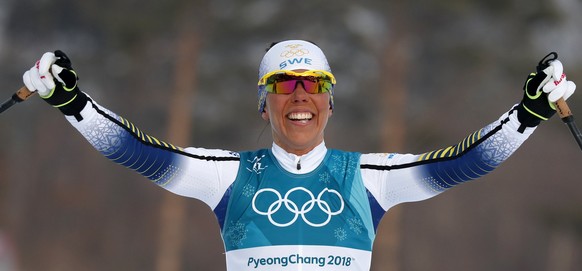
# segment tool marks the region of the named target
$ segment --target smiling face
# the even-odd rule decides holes
[[[258,98],[258,110],[263,119],[270,121],[274,143],[290,153],[301,155],[308,153],[324,141],[324,131],[328,121],[332,114],[333,98],[333,88],[336,82],[323,51],[314,43],[302,40],[288,40],[274,43],[268,48],[259,66]]]
[[[295,91],[290,94],[267,94],[265,110],[262,114],[263,119],[270,120],[273,139],[275,143],[284,149],[288,152],[298,155],[306,154],[318,145],[323,142],[324,136],[324,131],[329,118],[333,114],[330,105],[330,93],[325,93],[311,94],[306,92],[302,84],[298,83],[295,87]]]

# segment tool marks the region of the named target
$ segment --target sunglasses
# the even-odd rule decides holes
[[[298,84],[301,84],[307,93],[315,94],[331,92],[333,87],[336,83],[335,77],[330,73],[326,71],[314,70],[313,71],[297,72],[285,70],[280,70],[268,73],[259,80],[258,84],[260,88],[264,88],[268,93],[279,94],[290,94],[294,92]]]

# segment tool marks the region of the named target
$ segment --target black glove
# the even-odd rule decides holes
[[[518,112],[518,119],[522,125],[519,130],[522,131],[527,127],[534,127],[540,124],[544,120],[551,118],[556,112],[554,103],[548,97],[550,92],[554,91],[563,80],[567,88],[568,83],[565,79],[565,75],[563,75],[563,67],[561,63],[557,58],[557,53],[553,52],[542,59],[537,66],[535,73],[531,73],[527,78],[523,88],[524,90],[524,96],[517,108]],[[553,96],[564,96],[564,91],[560,91],[550,94]]]
[[[78,77],[72,67],[70,59],[62,51],[58,50],[53,53],[45,53],[39,61],[28,71],[26,71],[23,77],[24,82],[28,89],[32,91],[38,91],[40,97],[52,106],[57,108],[66,115],[74,115],[78,120],[82,119],[79,113],[86,105],[88,98],[77,86]]]

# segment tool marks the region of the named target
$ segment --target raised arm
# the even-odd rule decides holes
[[[63,113],[68,121],[83,135],[92,146],[110,160],[135,171],[149,179],[159,186],[179,195],[200,199],[214,209],[219,202],[225,191],[234,179],[238,170],[239,158],[237,153],[221,150],[211,150],[199,148],[181,148],[146,134],[132,123],[98,104],[80,90],[77,84],[77,76],[68,57],[60,51],[46,53],[30,70],[25,72],[23,79],[27,89],[38,91],[40,97]]]
[[[513,153],[529,136],[543,120],[547,120],[556,113],[554,104],[559,98],[567,99],[575,90],[575,83],[567,81],[560,61],[546,61],[542,60],[535,73],[529,75],[524,86],[524,95],[522,101],[494,122],[471,134],[455,145],[418,155],[408,154],[364,154],[361,158],[361,166],[362,176],[370,195],[370,200],[376,202],[385,211],[398,203],[424,200],[439,194],[457,185],[480,177],[494,170]],[[380,210],[377,216],[381,216]]]

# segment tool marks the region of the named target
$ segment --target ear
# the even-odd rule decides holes
[[[265,121],[269,121],[269,116],[266,110],[263,110],[262,114],[261,112],[261,116]]]

